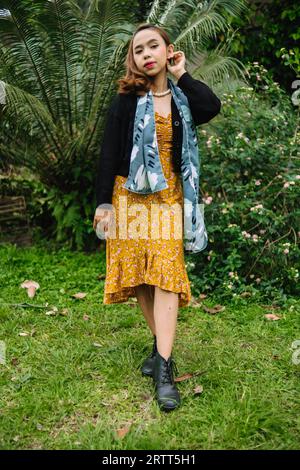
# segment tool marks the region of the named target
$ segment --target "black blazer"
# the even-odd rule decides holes
[[[137,102],[137,94],[118,94],[113,98],[108,112],[98,164],[96,178],[96,200],[97,206],[104,203],[112,204],[112,197],[115,175],[129,176],[130,157],[133,144],[133,134],[134,120]],[[221,101],[206,84],[199,80],[194,79],[187,71],[182,74],[177,83],[188,99],[195,126],[208,122],[220,112],[221,106]],[[172,159],[175,172],[181,172],[181,156],[183,131],[181,118],[172,95],[171,104],[171,112],[173,136],[172,153]]]

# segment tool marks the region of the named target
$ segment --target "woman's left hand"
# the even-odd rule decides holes
[[[167,68],[169,72],[175,76],[178,73],[184,69],[185,69],[185,61],[186,63],[185,55],[183,51],[175,51],[172,56],[168,59],[167,60]],[[174,58],[174,65],[171,65],[170,60]]]

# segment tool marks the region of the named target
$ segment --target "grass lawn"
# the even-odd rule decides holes
[[[2,363],[0,367],[1,400],[0,415],[0,449],[234,449],[298,449],[300,440],[300,398],[299,389],[300,365],[293,359],[293,342],[300,339],[300,301],[293,301],[285,308],[272,310],[245,298],[225,305],[225,310],[211,316],[198,305],[179,309],[177,332],[173,352],[180,376],[191,373],[192,377],[177,383],[182,399],[182,407],[169,413],[160,411],[156,402],[151,379],[142,376],[139,367],[152,348],[152,337],[137,302],[108,305],[102,304],[105,275],[105,251],[89,254],[71,252],[67,250],[54,251],[42,247],[18,248],[13,245],[2,245],[0,249],[0,279],[1,283],[0,304],[0,338],[2,350]],[[34,298],[30,299],[20,285],[26,279],[33,279],[41,283]],[[265,314],[270,312],[280,316],[281,320],[273,321],[265,318]],[[42,308],[7,305],[26,302]],[[205,305],[212,306],[218,303],[218,299],[205,299]],[[71,296],[79,292],[87,293],[86,297],[79,299]],[[204,387],[202,393],[195,393],[196,386]]]

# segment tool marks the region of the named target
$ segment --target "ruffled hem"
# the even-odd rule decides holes
[[[145,253],[144,256],[139,256],[137,260],[135,257],[134,263],[129,263],[125,260],[120,259],[112,260],[107,268],[107,274],[105,282],[103,304],[121,303],[126,301],[131,297],[136,298],[134,287],[144,283],[156,286],[169,291],[174,292],[179,294],[179,307],[184,307],[189,305],[191,298],[191,292],[190,285],[187,273],[180,259],[169,259],[161,254],[150,253]],[[126,277],[122,274],[126,272]]]

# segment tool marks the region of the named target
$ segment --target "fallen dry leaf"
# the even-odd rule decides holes
[[[65,308],[60,311],[60,315],[67,316],[68,314],[69,313],[67,308]]]
[[[123,438],[129,431],[132,423],[130,423],[125,426],[121,428],[120,427],[117,431],[117,434],[119,438]]]
[[[80,299],[85,297],[87,295],[86,293],[78,292],[80,293],[73,294],[72,297]]]
[[[33,280],[29,280],[27,279],[19,286],[22,288],[23,288],[27,289],[27,293],[30,298],[32,298],[35,296],[36,290],[37,288],[38,290],[40,286],[39,283]]]
[[[202,307],[203,310],[210,314],[215,314],[221,311],[225,310],[225,306],[223,306],[219,304],[218,304],[213,307],[208,307],[204,305]]]
[[[281,317],[274,314],[265,314],[264,316],[269,320],[277,320],[281,319]]]
[[[197,394],[201,394],[203,391],[203,386],[201,385],[196,386],[193,390],[195,395]]]
[[[248,297],[252,295],[251,292],[246,291],[244,292],[243,292],[239,295],[242,297]]]
[[[58,309],[55,305],[54,307],[53,305],[52,310],[47,311],[47,312],[44,313],[47,315],[56,315],[57,311],[58,313]]]
[[[56,315],[56,311],[52,310],[45,312],[45,315],[49,315],[48,316],[52,315]]]
[[[175,383],[176,382],[179,382],[190,379],[191,378],[206,373],[206,370],[202,371],[197,371],[193,373],[188,373],[178,377],[174,378]]]
[[[187,380],[193,377],[194,374],[188,373],[186,374],[185,374],[181,376],[174,378],[174,381],[177,382],[181,382],[185,380]]]
[[[33,336],[35,333],[35,329],[32,329],[31,332],[26,331],[22,332],[19,333],[19,336],[24,336],[22,337],[29,336]]]

